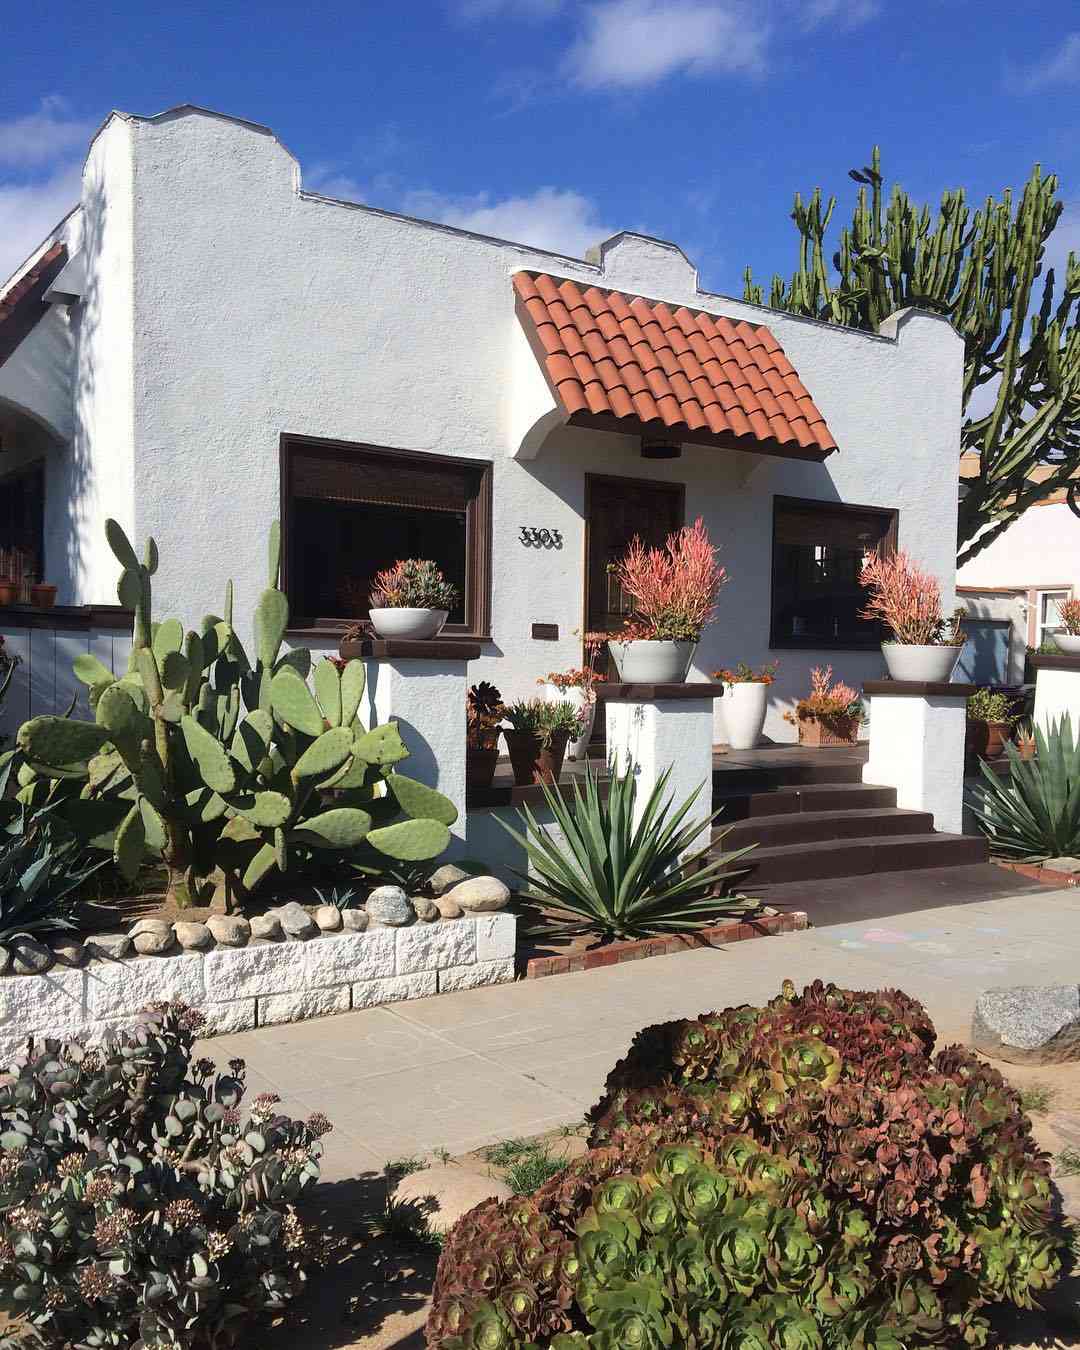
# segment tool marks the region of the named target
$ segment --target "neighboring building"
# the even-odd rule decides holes
[[[267,128],[187,106],[151,118],[112,114],[89,148],[79,205],[9,286],[0,318],[0,545],[25,549],[34,574],[59,585],[62,606],[115,605],[116,565],[102,535],[105,517],[115,516],[134,540],[155,536],[163,563],[154,581],[156,613],[198,616],[221,605],[224,577],[235,578],[238,616],[246,620],[264,583],[266,526],[280,514],[285,538],[284,574],[297,642],[332,650],[346,622],[363,615],[369,577],[399,556],[432,556],[464,592],[448,632],[483,642],[470,676],[495,681],[506,696],[528,695],[546,672],[581,664],[580,632],[613,626],[624,608],[606,569],[636,531],[657,543],[677,524],[702,516],[732,577],[695,659],[696,678],[726,664],[781,660],[766,732],[781,741],[795,736],[780,715],[824,663],[853,685],[882,673],[877,632],[861,618],[858,567],[864,549],[898,544],[941,579],[947,605],[953,600],[963,344],[946,319],[907,309],[869,335],[699,291],[695,268],[676,245],[630,233],[614,235],[582,261],[304,191],[297,162]],[[34,666],[27,706],[36,710],[61,694],[61,650]],[[79,614],[64,610],[60,618],[78,634]],[[109,611],[93,611],[85,624],[109,622]]]
[[[967,608],[972,639],[966,658],[974,663],[969,673],[980,682],[1022,683],[1026,648],[1036,648],[1061,628],[1059,604],[1080,593],[1080,521],[1059,493],[1046,502],[1030,508],[992,543],[958,570],[957,578],[958,601]]]

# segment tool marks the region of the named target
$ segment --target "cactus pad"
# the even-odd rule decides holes
[[[342,725],[342,699],[341,680],[338,672],[332,661],[326,659],[315,665],[314,680],[316,696],[325,718],[332,728]]]
[[[340,807],[306,819],[293,833],[295,837],[318,847],[327,847],[344,850],[357,846],[368,836],[372,822],[370,814],[356,808]]]
[[[17,746],[30,759],[59,768],[74,768],[85,765],[110,738],[106,729],[96,724],[52,716],[41,716],[24,723],[17,735]]]
[[[457,808],[451,800],[432,788],[404,775],[391,772],[386,780],[391,792],[406,815],[415,820],[429,818],[447,826],[453,825],[458,818]]]
[[[433,820],[406,820],[372,830],[367,834],[367,842],[381,853],[400,861],[423,861],[436,857],[446,849],[450,840],[449,831],[445,825]]]
[[[291,667],[284,666],[274,675],[270,687],[271,701],[274,714],[284,723],[311,736],[320,736],[324,729],[324,720],[321,712],[305,682]]]
[[[181,719],[180,725],[186,747],[205,784],[216,792],[224,795],[234,791],[236,784],[235,773],[228,755],[218,740],[189,714]]]
[[[353,752],[353,738],[347,728],[337,727],[324,732],[305,750],[293,767],[292,775],[296,781],[307,777],[319,777],[330,773],[348,760]]]
[[[354,745],[354,754],[359,761],[384,767],[395,763],[407,757],[409,753],[402,740],[396,722],[388,722],[356,737]]]

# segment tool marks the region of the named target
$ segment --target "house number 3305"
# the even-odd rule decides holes
[[[521,543],[527,547],[555,549],[562,548],[562,533],[558,530],[521,525],[519,538]]]

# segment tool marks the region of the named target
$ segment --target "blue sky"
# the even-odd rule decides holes
[[[387,3],[203,2],[166,7],[139,0],[52,0],[49,5],[10,5],[3,24],[8,58],[0,88],[0,275],[14,267],[76,196],[79,163],[93,129],[113,107],[146,114],[189,101],[269,124],[300,159],[307,187],[576,254],[618,228],[630,228],[674,240],[699,264],[704,287],[738,294],[747,261],[766,282],[774,269],[791,270],[796,235],[788,217],[793,191],[821,184],[851,200],[846,172],[881,142],[886,173],[934,202],[943,186],[965,185],[973,198],[1023,181],[1036,158],[1059,174],[1068,207],[1053,251],[1080,246],[1080,5],[1062,0],[729,0],[409,0]]]

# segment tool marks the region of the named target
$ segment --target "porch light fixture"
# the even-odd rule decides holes
[[[641,436],[640,449],[642,458],[655,460],[680,458],[682,454],[682,446],[680,442],[669,439],[646,436]]]

